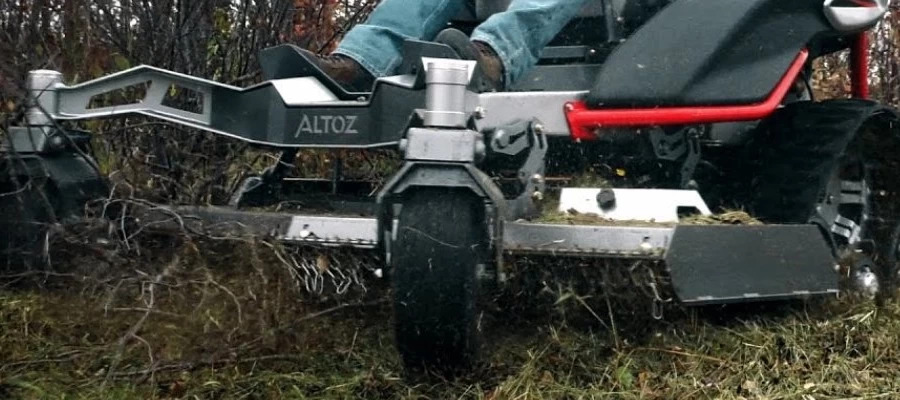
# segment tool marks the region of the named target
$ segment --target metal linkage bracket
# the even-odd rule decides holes
[[[506,189],[506,194],[509,199],[509,213],[512,219],[531,218],[539,215],[539,208],[537,204],[542,201],[546,187],[545,170],[545,161],[548,145],[546,137],[543,133],[545,128],[539,120],[519,121],[495,128],[488,136],[487,155],[488,169],[502,169],[511,165],[517,170],[516,179],[520,185],[514,188],[515,192]]]

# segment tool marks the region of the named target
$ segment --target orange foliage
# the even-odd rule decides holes
[[[336,11],[338,4],[338,0],[294,0],[295,13],[293,20],[293,34],[299,44],[313,51],[326,53],[332,51],[336,45],[335,37],[339,29],[336,18]]]

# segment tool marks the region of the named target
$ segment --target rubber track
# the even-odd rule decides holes
[[[751,144],[750,174],[754,176],[751,180],[751,211],[753,215],[769,223],[808,223],[814,215],[816,205],[838,161],[864,122],[873,115],[886,109],[875,103],[857,100],[837,100],[819,103],[804,102],[791,104],[781,110],[764,125],[765,132],[757,143]]]
[[[768,223],[818,223],[828,226],[827,221],[816,221],[815,208],[840,158],[857,135],[861,135],[860,142],[867,167],[871,194],[869,219],[864,236],[875,241],[875,258],[882,267],[880,272],[887,289],[884,293],[892,293],[899,280],[900,260],[896,245],[900,230],[900,125],[900,117],[896,110],[872,102],[859,100],[837,100],[818,103],[795,103],[784,108],[764,125],[765,132],[756,143],[751,143],[748,173],[754,177],[750,181],[750,209],[753,215]],[[885,124],[875,125],[871,135],[868,126],[874,120]]]

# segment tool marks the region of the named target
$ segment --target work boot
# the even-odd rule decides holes
[[[504,67],[502,61],[494,49],[486,43],[478,41],[471,41],[465,33],[455,29],[445,29],[435,38],[435,42],[445,44],[452,48],[461,59],[475,61],[477,64],[474,85],[479,92],[501,91],[505,90]]]
[[[375,81],[375,76],[366,69],[355,60],[342,54],[334,54],[326,56],[318,55],[314,57],[309,57],[310,61],[349,92],[370,92]]]

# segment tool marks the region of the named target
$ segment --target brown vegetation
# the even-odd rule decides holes
[[[487,334],[493,346],[482,370],[453,382],[407,379],[393,350],[389,310],[382,281],[373,273],[378,261],[352,252],[326,254],[243,237],[221,238],[186,232],[159,236],[136,225],[89,219],[75,225],[52,229],[43,266],[0,272],[0,398],[467,398],[490,399],[539,398],[749,399],[900,398],[900,310],[895,303],[882,308],[857,300],[687,310],[667,306],[664,321],[653,320],[650,303],[642,300],[626,306],[588,288],[604,266],[591,261],[521,260],[515,278],[490,312]],[[364,19],[376,1],[327,0],[155,1],[0,0],[0,129],[20,110],[26,71],[43,68],[62,70],[68,82],[82,81],[139,64],[149,64],[240,86],[258,81],[257,50],[289,41],[316,51],[329,51],[347,27]],[[273,155],[229,140],[159,122],[132,117],[85,124],[97,136],[95,144],[102,168],[117,185],[117,201],[133,207],[152,207],[155,203],[222,204],[245,174],[271,163]],[[873,93],[882,100],[900,104],[900,6],[873,36]],[[820,60],[814,81],[820,97],[838,97],[847,91],[846,54]],[[304,173],[327,171],[333,152],[304,153]]]

